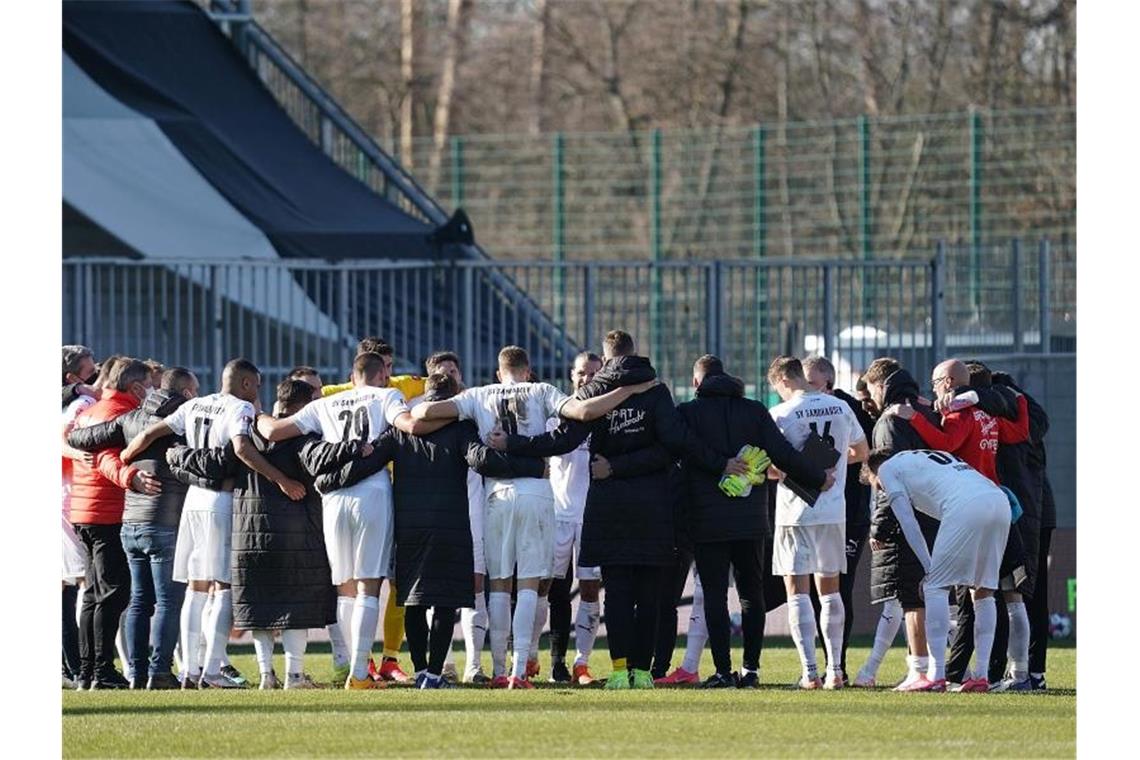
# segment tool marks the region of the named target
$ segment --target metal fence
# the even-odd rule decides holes
[[[973,305],[982,307],[989,288],[1012,283],[986,278],[986,259],[995,246],[1007,246],[1011,238],[1048,238],[1061,250],[1052,272],[1059,314],[1075,319],[1075,111],[1071,109],[1025,109],[994,111],[973,109],[954,113],[688,130],[530,135],[478,135],[450,137],[435,185],[428,188],[445,206],[468,210],[480,241],[500,259],[584,260],[591,259],[708,260],[718,258],[805,257],[874,260],[924,255],[940,240],[952,241],[947,255],[970,275],[964,281]],[[400,156],[405,166],[428,167],[435,143],[428,137],[417,142],[412,156]]]
[[[345,373],[357,338],[378,333],[392,341],[401,362],[418,370],[425,355],[443,347],[461,351],[472,382],[490,379],[498,347],[512,342],[528,349],[540,377],[560,381],[575,350],[598,347],[604,331],[618,327],[631,331],[678,394],[686,389],[692,360],[704,352],[717,353],[759,395],[766,393],[765,368],[776,353],[824,353],[835,359],[843,382],[879,354],[892,353],[921,374],[946,353],[1055,351],[1064,340],[1053,335],[1048,276],[1050,246],[1042,245],[1032,255],[1013,244],[1008,257],[1024,275],[1007,273],[1020,288],[989,299],[983,312],[955,296],[958,274],[939,245],[930,259],[871,262],[799,259],[731,260],[708,262],[499,262],[462,260],[443,262],[350,261],[335,263],[288,260],[237,263],[76,259],[63,262],[63,339],[92,346],[98,353],[123,352],[185,364],[213,378],[227,359],[244,354],[259,364],[272,379],[297,364],[311,364],[338,378]]]

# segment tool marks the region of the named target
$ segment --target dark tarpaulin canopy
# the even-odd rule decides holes
[[[407,214],[335,165],[288,117],[233,46],[201,9],[189,2],[140,1],[84,2],[69,0],[63,7],[63,48],[93,80],[126,105],[153,119],[202,176],[267,236],[282,257],[436,259],[440,247],[429,242],[433,227]]]

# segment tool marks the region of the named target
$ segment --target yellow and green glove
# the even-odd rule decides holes
[[[766,478],[765,471],[772,462],[764,450],[751,445],[746,445],[738,452],[737,457],[745,461],[749,466],[749,472],[745,475],[734,475],[722,476],[718,484],[721,491],[731,498],[742,498],[748,496],[751,492],[753,486],[763,484]]]

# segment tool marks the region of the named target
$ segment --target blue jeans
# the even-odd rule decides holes
[[[132,674],[137,678],[171,672],[173,653],[179,634],[180,616],[186,585],[174,581],[172,577],[177,529],[138,523],[123,523],[121,530],[121,540],[128,560],[131,579],[131,594],[125,620],[125,633]]]

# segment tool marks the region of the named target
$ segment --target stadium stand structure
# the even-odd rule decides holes
[[[63,5],[64,173],[63,209],[66,259],[93,255],[182,262],[325,260],[469,261],[489,258],[475,243],[470,222],[460,209],[451,217],[386,154],[260,29],[248,24],[242,39],[231,41],[205,11],[191,2],[125,1],[91,3],[70,1]],[[294,269],[268,266],[263,282],[231,282],[173,268],[174,279],[186,279],[187,303],[211,288],[230,305],[259,314],[292,313],[291,338],[318,343],[330,355],[347,349],[359,336],[337,328],[350,305],[361,333],[388,335],[398,329],[425,336],[446,333],[462,310],[430,310],[431,300],[388,308],[409,294],[387,290],[379,279],[349,278],[347,291],[315,287]],[[474,282],[462,288],[459,277],[437,277],[431,284],[437,304],[467,297],[502,304],[503,317],[484,326],[471,349],[484,356],[498,349],[507,320],[524,322],[531,349],[542,347],[564,360],[578,350],[527,295],[500,271],[475,269]],[[236,43],[255,38],[271,53],[328,121],[363,145],[384,193],[342,169],[303,132],[262,83]],[[425,341],[402,358],[415,363],[435,347]],[[397,312],[416,315],[396,326],[390,317]],[[169,314],[172,324],[193,314]],[[183,330],[202,326],[189,319]],[[291,308],[277,307],[283,297]]]

